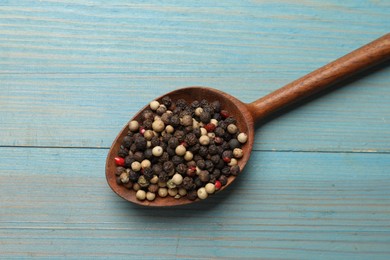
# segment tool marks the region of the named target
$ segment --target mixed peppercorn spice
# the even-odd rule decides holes
[[[179,199],[184,196],[190,200],[205,199],[226,185],[229,176],[236,176],[241,172],[237,162],[243,155],[242,145],[247,142],[247,135],[239,130],[236,124],[236,119],[230,116],[228,111],[221,109],[220,101],[209,102],[205,99],[188,104],[183,98],[173,102],[170,97],[166,96],[159,101],[152,101],[147,109],[143,112],[139,121],[130,121],[128,125],[129,129],[128,133],[123,139],[118,154],[115,158],[117,183],[135,191],[137,200],[147,200],[152,201],[158,196],[162,198],[169,196]]]

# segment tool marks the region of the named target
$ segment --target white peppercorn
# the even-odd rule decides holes
[[[155,134],[154,135],[154,131],[150,130],[146,130],[144,133],[144,138],[148,141],[149,141],[153,138]]]
[[[201,135],[207,135],[208,132],[207,131],[205,128],[201,127],[200,129],[201,133]]]
[[[210,120],[210,123],[216,126],[218,126],[218,120],[217,120],[213,118],[213,119]]]
[[[163,148],[160,146],[155,146],[152,150],[152,152],[153,156],[158,157],[160,157],[163,153]]]
[[[230,134],[234,134],[236,133],[238,129],[236,125],[234,124],[230,124],[227,126],[227,130]]]
[[[178,192],[180,196],[185,196],[187,194],[187,190],[183,188],[179,188]]]
[[[178,145],[175,150],[175,152],[178,156],[182,156],[185,155],[186,151],[186,149],[184,145]]]
[[[208,196],[208,194],[205,188],[206,187],[202,187],[198,189],[197,192],[198,197],[203,200],[204,198],[205,200]]]
[[[213,194],[215,191],[215,185],[212,183],[208,183],[205,185],[205,189],[208,194]]]
[[[145,191],[140,189],[140,191],[139,189],[136,193],[136,197],[137,199],[142,201],[145,200],[146,196],[146,192]]]
[[[238,159],[243,157],[243,150],[239,148],[235,148],[233,151],[233,156]]]
[[[131,165],[131,169],[136,172],[137,172],[141,170],[141,164],[137,161],[133,162]]]
[[[151,184],[157,184],[159,181],[159,179],[157,175],[153,175],[153,176],[150,181]]]
[[[184,126],[189,126],[193,124],[192,116],[190,115],[184,115],[181,119],[181,124]]]
[[[152,123],[152,127],[154,131],[158,132],[158,133],[163,131],[165,129],[165,125],[163,121],[161,120],[156,120]]]
[[[247,142],[248,137],[247,134],[243,133],[239,133],[241,134],[238,134],[237,139],[239,142],[243,144]]]
[[[168,194],[168,189],[164,187],[162,187],[158,189],[158,195],[163,198],[167,196]]]
[[[147,159],[143,160],[141,163],[141,168],[143,169],[152,167],[151,166],[151,162]]]
[[[204,110],[200,107],[199,107],[195,109],[195,115],[199,117],[202,113],[203,111]]]
[[[129,125],[129,130],[133,132],[137,131],[139,129],[139,125],[138,121],[134,120],[133,120],[131,121],[130,121],[128,125]]]
[[[156,195],[155,193],[151,192],[147,192],[146,195],[146,199],[149,201],[153,201],[155,199]]]
[[[141,187],[138,183],[134,183],[133,188],[134,191],[137,191],[141,189]]]
[[[165,129],[165,130],[168,134],[172,134],[174,131],[174,130],[173,126],[169,125],[167,125]]]
[[[208,145],[210,141],[210,138],[206,135],[202,135],[199,139],[199,143],[202,145]]]
[[[193,158],[193,153],[189,151],[186,151],[185,156],[184,154],[184,159],[187,161],[191,161]]]
[[[175,185],[179,185],[182,184],[183,178],[181,174],[177,173],[175,173],[172,177],[172,181]]]
[[[233,166],[238,164],[238,163],[237,159],[233,158],[231,158],[230,162],[228,164],[229,166]]]
[[[176,188],[169,188],[168,190],[168,194],[173,197],[177,195],[178,193],[178,189]]]
[[[151,101],[149,105],[150,105],[150,108],[154,111],[158,109],[160,105],[160,103],[158,101],[154,100],[155,101]]]

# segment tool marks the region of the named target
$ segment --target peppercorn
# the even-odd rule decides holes
[[[159,180],[159,179],[157,175],[153,175],[153,176],[150,181],[151,184],[157,184]]]
[[[198,196],[197,193],[197,191],[195,190],[191,190],[193,191],[187,192],[186,198],[192,201],[196,200]]]
[[[199,143],[196,143],[196,144],[189,148],[189,151],[193,153],[194,156],[198,153],[201,147]]]
[[[214,166],[218,164],[220,160],[220,157],[217,153],[216,155],[212,155],[210,158],[210,159]]]
[[[142,201],[145,200],[146,196],[146,192],[143,190],[138,190],[136,193],[136,197],[137,199]]]
[[[182,163],[176,166],[176,171],[181,174],[185,174],[187,170],[187,166],[184,164]]]
[[[126,172],[122,172],[119,177],[121,182],[121,183],[125,184],[129,182],[129,174]]]
[[[232,158],[233,155],[231,150],[225,150],[222,154],[222,158],[224,159],[225,158]]]
[[[132,170],[130,170],[129,173],[129,180],[133,182],[136,182],[140,176],[140,173],[138,172],[136,172]]]
[[[226,130],[228,125],[230,124],[228,123],[227,122],[223,120],[224,121],[220,120],[222,121],[219,121],[218,126],[222,128],[224,130]]]
[[[169,156],[168,152],[166,152],[164,151],[161,156],[160,156],[158,160],[160,163],[164,163],[164,162],[168,161],[170,156]]]
[[[239,142],[243,144],[247,142],[248,137],[245,133],[242,133],[238,134],[237,138]]]
[[[160,146],[155,146],[152,150],[152,152],[153,156],[158,157],[162,155],[163,153],[163,148]]]
[[[155,101],[151,101],[149,105],[150,107],[150,109],[155,110],[153,111],[157,110],[160,105],[160,103],[158,101],[154,100]]]
[[[195,185],[193,179],[190,177],[184,177],[182,183],[182,187],[188,191],[194,189],[195,187]]]
[[[164,162],[162,167],[165,172],[169,173],[175,170],[174,166],[175,168],[175,166],[173,162],[171,161],[167,161],[165,162]]]
[[[208,194],[205,188],[203,187],[202,187],[198,189],[197,194],[198,198],[202,199],[202,200],[207,198],[208,196]]]
[[[168,194],[168,189],[163,187],[162,187],[158,189],[158,195],[163,198],[167,196]]]
[[[216,180],[214,184],[215,186],[216,191],[218,191],[222,186],[221,182],[218,180]]]
[[[121,147],[118,152],[118,156],[123,157],[123,158],[127,156],[129,152],[130,151],[122,146]]]
[[[238,159],[243,157],[243,150],[239,148],[235,148],[233,151],[233,155],[235,158],[239,158]]]
[[[208,147],[208,152],[210,155],[214,155],[218,154],[218,149],[216,145],[212,144]]]
[[[171,137],[169,141],[168,142],[168,146],[173,149],[174,149],[179,145],[179,141],[178,138],[174,137]]]
[[[221,169],[225,166],[225,162],[224,161],[220,159],[218,163],[214,165],[214,168],[222,170]]]
[[[211,160],[205,160],[205,169],[209,171],[210,172],[214,169],[214,165]]]
[[[179,188],[178,191],[178,193],[181,197],[186,195],[187,194],[187,190],[183,188]]]
[[[226,123],[231,124],[236,124],[236,119],[233,117],[230,116],[226,118],[225,121]]]
[[[200,144],[205,146],[209,144],[210,143],[210,139],[207,135],[203,135],[199,138],[199,142]]]
[[[168,96],[164,96],[161,100],[161,101],[167,108],[171,107],[172,103],[172,101],[170,97]]]
[[[200,128],[201,136],[206,135],[207,135],[207,130],[204,128],[202,127]]]
[[[236,139],[231,139],[228,143],[231,150],[233,150],[237,148],[241,147],[241,146],[240,142]]]
[[[214,112],[220,112],[221,108],[221,104],[220,101],[216,100],[216,101],[211,102],[210,106],[213,108]]]
[[[225,110],[221,110],[220,113],[223,119],[224,118],[228,118],[229,116],[229,112]]]
[[[122,143],[123,147],[127,149],[129,149],[134,140],[135,139],[131,136],[128,135],[124,137]]]
[[[144,138],[148,141],[150,141],[154,136],[154,132],[151,130],[146,130],[144,133]]]
[[[234,134],[236,133],[238,129],[236,125],[234,124],[230,124],[227,126],[227,130],[230,134]]]
[[[208,194],[213,194],[215,191],[215,185],[212,183],[208,183],[205,185],[205,189]]]
[[[149,187],[147,186],[150,184],[149,181],[144,177],[146,176],[141,175],[138,179],[137,183],[143,188]]]
[[[170,125],[173,125],[171,126],[176,127],[180,125],[180,119],[178,115],[174,113],[170,119]]]
[[[208,154],[208,148],[204,146],[201,146],[199,149],[198,154],[203,157],[206,157]]]
[[[196,166],[201,169],[205,169],[206,165],[204,160],[202,159],[201,159],[196,162]]]
[[[115,175],[119,176],[119,175],[127,169],[123,168],[125,167],[119,166],[115,168],[117,169],[116,170]]]
[[[153,201],[155,199],[156,195],[155,193],[151,192],[147,192],[146,195],[146,199],[149,201]]]
[[[165,182],[169,180],[169,176],[167,172],[163,171],[162,171],[158,174],[159,182]]]
[[[172,178],[172,182],[177,185],[178,185],[182,184],[183,178],[181,174],[177,173],[175,174],[174,174]]]
[[[184,162],[184,158],[180,156],[176,155],[174,155],[171,159],[172,162],[176,165],[177,165]]]
[[[240,167],[237,165],[235,165],[231,167],[230,170],[231,175],[235,176],[239,175],[240,171]]]
[[[176,137],[179,141],[180,142],[184,141],[185,135],[184,131],[180,130],[176,130],[174,133],[174,137]]]
[[[146,139],[143,137],[138,137],[140,138],[136,138],[134,141],[134,145],[135,144],[137,150],[140,151],[144,151],[146,148]]]
[[[193,123],[192,116],[188,114],[184,115],[181,119],[181,125],[186,126],[191,126]]]
[[[161,164],[159,162],[158,164],[154,164],[152,167],[152,170],[154,174],[159,175],[159,172],[160,174],[163,170],[163,168]]]
[[[163,131],[165,129],[165,125],[163,121],[161,120],[155,120],[152,124],[152,126],[153,130],[159,133]]]
[[[151,168],[147,168],[143,169],[143,175],[144,175],[146,180],[150,181],[151,180],[153,176],[153,172]]]
[[[131,156],[129,155],[125,157],[124,167],[129,168],[131,167],[131,164],[136,160]]]
[[[187,176],[192,177],[194,177],[196,174],[196,167],[194,166],[190,166],[192,167],[188,167],[186,172]]]
[[[154,116],[154,114],[151,110],[147,109],[148,110],[143,111],[142,115],[143,121],[150,119],[152,120]]]
[[[186,152],[186,149],[184,145],[178,145],[175,150],[175,153],[179,156],[184,156]]]
[[[209,173],[208,171],[204,170],[202,170],[199,174],[199,179],[203,182],[208,182],[210,178]]]
[[[214,143],[217,145],[221,145],[222,144],[224,140],[220,137],[215,137],[214,139]]]
[[[218,179],[218,181],[222,184],[220,185],[225,186],[227,183],[228,179],[225,175],[221,175]]]
[[[186,151],[185,156],[184,154],[184,159],[187,161],[191,161],[193,158],[193,153],[189,151]]]
[[[228,166],[226,166],[221,169],[221,174],[227,176],[231,175],[230,174],[230,167]]]
[[[204,111],[200,114],[199,118],[201,122],[205,124],[209,123],[209,122],[211,118],[211,117],[210,113],[207,112],[203,110]]]
[[[156,113],[160,116],[164,114],[167,110],[166,106],[162,104],[161,104],[156,111]]]
[[[159,188],[157,184],[152,184],[148,186],[148,190],[149,192],[156,193],[157,192]]]
[[[171,157],[175,155],[176,153],[175,154],[175,149],[171,148],[172,147],[167,147],[166,152],[167,150],[168,155]]]
[[[152,149],[149,148],[145,150],[144,153],[144,157],[147,159],[151,159],[153,155],[152,153]]]
[[[194,127],[193,132],[198,139],[201,135],[201,131],[200,128],[195,128]]]
[[[140,161],[144,160],[144,153],[143,153],[139,151],[138,151],[134,153],[133,156],[134,160],[138,162],[142,162]]]
[[[176,188],[168,188],[168,194],[173,197],[175,197],[177,195],[178,191],[178,189]]]
[[[128,127],[129,125],[129,130],[133,132],[134,132],[138,131],[139,125],[138,121],[134,120],[133,120],[129,122]]]

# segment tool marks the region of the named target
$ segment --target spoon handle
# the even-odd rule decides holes
[[[254,121],[259,121],[276,112],[296,102],[311,96],[346,79],[383,62],[390,60],[390,33],[383,36],[320,68],[306,75],[265,96],[249,104],[248,108],[253,117]]]

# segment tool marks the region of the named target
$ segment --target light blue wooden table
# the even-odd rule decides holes
[[[106,184],[104,168],[107,152],[116,134],[134,113],[154,98],[177,88],[194,85],[210,86],[234,95],[243,101],[250,102],[390,31],[390,1],[385,1],[98,1],[81,0],[71,1],[0,1],[0,257],[5,259],[34,257],[51,259],[56,257],[79,258],[112,257],[142,259],[220,258],[331,259],[390,259],[390,68],[385,66],[324,96],[276,118],[257,129],[253,155],[243,174],[229,190],[218,194],[203,203],[172,209],[141,208],[128,203],[115,195]]]

